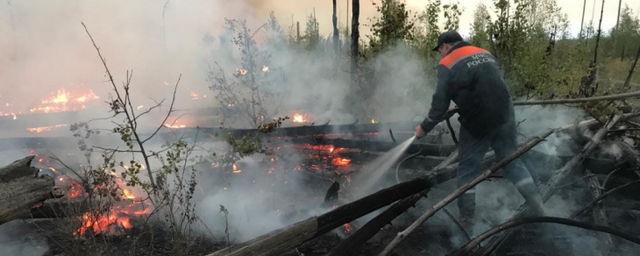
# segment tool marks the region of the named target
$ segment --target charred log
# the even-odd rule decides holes
[[[385,226],[391,223],[391,221],[399,216],[411,207],[413,207],[422,196],[420,193],[401,200],[397,202],[360,228],[357,232],[350,236],[333,249],[331,251],[328,256],[354,255],[357,250],[367,241],[381,230]]]
[[[307,219],[289,226],[254,239],[250,241],[240,244],[209,254],[209,256],[230,255],[236,256],[247,255],[279,255],[305,242],[332,230],[346,223],[350,222],[375,210],[390,204],[398,200],[402,199],[429,189],[432,184],[429,178],[423,177],[399,184],[380,191],[350,203],[346,204],[319,216],[313,217]]]
[[[25,216],[34,205],[51,197],[54,185],[53,179],[47,176],[41,177],[36,177],[37,169],[29,166],[34,156],[32,156],[17,161],[4,168],[0,169],[1,176],[0,189],[0,224]]]

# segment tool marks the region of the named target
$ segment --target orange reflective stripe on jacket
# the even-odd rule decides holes
[[[478,47],[472,46],[463,46],[451,52],[442,58],[438,64],[443,65],[450,69],[459,61],[465,58],[476,54],[485,53],[489,53],[488,51]]]

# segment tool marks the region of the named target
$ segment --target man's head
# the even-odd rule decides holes
[[[447,54],[451,48],[455,43],[463,41],[463,39],[460,35],[460,34],[455,31],[448,31],[439,35],[437,44],[435,48],[433,48],[433,51],[437,51],[443,56]]]

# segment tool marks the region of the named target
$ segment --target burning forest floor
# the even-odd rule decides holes
[[[360,198],[383,188],[394,188],[426,175],[433,178],[433,186],[411,207],[362,243],[356,245],[348,255],[375,255],[384,249],[388,242],[424,212],[456,190],[453,168],[438,168],[456,149],[446,130],[412,144],[394,165],[386,171],[373,191],[361,192],[358,175],[371,175],[371,164],[410,136],[413,123],[330,126],[306,126],[277,129],[262,140],[263,152],[239,161],[225,162],[203,159],[193,164],[200,181],[197,193],[201,211],[195,225],[201,227],[188,238],[177,236],[162,222],[167,216],[148,207],[139,192],[119,182],[120,200],[113,202],[101,214],[91,215],[82,201],[83,190],[79,181],[60,173],[64,168],[47,158],[46,152],[55,152],[64,158],[73,158],[76,153],[62,152],[59,148],[70,148],[74,143],[67,139],[41,137],[37,138],[1,140],[0,144],[27,145],[22,148],[4,147],[4,155],[37,154],[33,165],[40,169],[40,176],[52,176],[56,181],[55,189],[62,189],[63,197],[25,206],[28,213],[15,215],[14,221],[2,225],[1,243],[10,244],[15,255],[206,255],[227,247],[228,241],[236,246],[250,245],[257,235],[271,236],[273,230],[303,221],[311,216],[321,216],[347,208]],[[608,134],[583,161],[580,169],[557,185],[556,193],[546,204],[553,216],[569,216],[586,206],[586,210],[576,215],[575,220],[600,223],[638,237],[640,219],[639,186],[627,185],[638,180],[638,153],[623,140],[622,125]],[[451,204],[413,232],[393,251],[398,255],[443,255],[453,253],[471,238],[511,218],[523,201],[511,184],[505,181],[498,173],[478,186],[478,217],[473,228],[462,228],[457,219],[457,206]],[[495,255],[599,255],[606,252],[622,255],[634,255],[639,251],[637,246],[615,236],[553,224],[532,224],[523,227],[496,248]],[[594,135],[588,132],[572,132],[547,139],[556,145],[551,155],[549,148],[536,148],[520,158],[533,173],[537,184],[551,183],[553,174],[550,170],[563,169]],[[375,208],[347,218],[344,222],[284,250],[278,255],[341,255],[334,251],[384,210]],[[200,145],[216,144],[221,129],[173,129],[159,136],[166,140],[201,133],[212,135]],[[256,131],[248,130],[225,131],[241,137]],[[601,203],[588,204],[603,195]],[[486,161],[485,166],[491,166],[495,161]],[[98,142],[110,139],[98,137]],[[599,185],[590,183],[595,178]],[[69,160],[70,165],[80,164]]]

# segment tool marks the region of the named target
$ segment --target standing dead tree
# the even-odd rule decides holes
[[[640,57],[640,45],[639,45],[637,50],[635,58],[630,68],[627,76],[624,83],[623,88],[629,88],[629,87],[633,74],[638,62],[638,60]]]
[[[355,84],[357,80],[357,75],[359,52],[359,23],[360,7],[359,0],[352,0],[352,8],[351,41],[351,72],[352,80]]]
[[[332,34],[334,51],[336,55],[338,54],[340,45],[339,34],[338,26],[337,21],[338,23],[337,12],[337,5],[336,0],[332,0],[332,18],[333,32]]]
[[[602,23],[605,0],[602,0],[602,4],[599,23],[597,32],[595,45],[594,50],[594,55],[588,69],[588,74],[582,78],[581,83],[579,90],[580,95],[588,97],[593,96],[596,92],[598,88],[598,78],[597,76],[598,72],[598,68],[597,61],[600,42],[602,31],[601,27]]]

